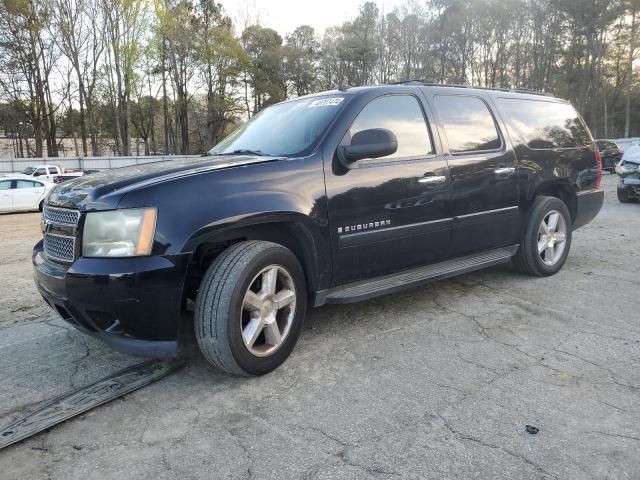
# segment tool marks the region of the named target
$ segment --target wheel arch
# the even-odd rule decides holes
[[[577,214],[577,196],[576,187],[568,182],[560,179],[540,183],[533,191],[532,195],[527,199],[526,208],[528,210],[536,199],[541,196],[548,196],[555,197],[563,201],[567,207],[571,216],[571,220],[574,221]]]
[[[319,233],[316,226],[309,225],[308,217],[302,218],[296,213],[277,219],[270,216],[255,218],[250,222],[235,222],[215,228],[208,228],[200,232],[189,242],[189,246],[192,251],[191,259],[186,281],[185,296],[192,297],[208,267],[218,255],[230,246],[239,242],[249,240],[257,240],[268,241],[282,245],[292,251],[302,266],[305,276],[308,292],[314,292],[322,288],[328,275],[319,260],[323,255],[319,252],[322,248],[318,241]]]

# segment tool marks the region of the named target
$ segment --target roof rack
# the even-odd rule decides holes
[[[542,96],[553,97],[553,94],[524,89],[513,89],[501,87],[483,87],[466,85],[438,83],[414,79],[409,80],[405,80],[393,82],[390,82],[389,85],[409,85],[432,86],[462,88],[495,91],[499,91],[513,93],[523,93]]]

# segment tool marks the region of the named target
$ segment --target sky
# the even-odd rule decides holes
[[[284,37],[298,26],[305,24],[311,25],[320,36],[327,27],[339,25],[348,20],[352,19],[357,15],[359,7],[365,0],[225,0],[218,0],[223,6],[227,14],[233,18],[238,34],[244,27],[247,18],[249,20],[248,24],[259,22],[261,26],[273,28]],[[405,0],[378,0],[377,4],[381,11],[388,12],[402,4]]]

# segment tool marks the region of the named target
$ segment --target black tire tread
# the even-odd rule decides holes
[[[518,250],[512,259],[512,262],[517,270],[529,275],[541,277],[550,275],[538,266],[538,260],[534,255],[534,251],[537,251],[537,243],[535,247],[532,244],[539,228],[537,214],[544,204],[554,201],[560,202],[564,206],[565,214],[568,214],[568,210],[565,204],[561,200],[556,197],[546,196],[538,196],[529,208],[527,220],[521,244]],[[568,219],[567,225],[570,235],[571,221],[570,215],[566,215]],[[570,236],[568,241],[570,242]]]
[[[617,188],[617,197],[620,203],[632,203],[634,200],[629,194],[628,190],[625,188]]]
[[[244,241],[230,247],[217,257],[207,271],[201,283],[196,301],[195,314],[195,326],[197,342],[204,356],[212,365],[220,370],[236,375],[247,376],[251,375],[239,366],[232,353],[225,341],[205,341],[210,337],[217,339],[226,334],[229,307],[232,295],[236,287],[237,279],[242,272],[258,253],[278,245],[270,242],[260,241]]]

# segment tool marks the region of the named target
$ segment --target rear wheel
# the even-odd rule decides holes
[[[635,199],[632,197],[630,192],[628,188],[617,188],[617,197],[621,204],[622,203],[632,203]]]
[[[566,205],[556,197],[541,196],[536,199],[530,209],[527,224],[521,244],[513,260],[517,268],[527,274],[537,276],[547,276],[555,274],[561,269],[565,262],[570,249],[572,232],[570,215]]]
[[[283,246],[274,243],[261,241],[246,241],[234,245],[223,252],[209,268],[202,282],[197,296],[195,312],[195,327],[198,344],[206,359],[219,370],[238,375],[260,375],[277,368],[291,353],[299,336],[306,308],[306,284],[303,271],[295,255]]]

